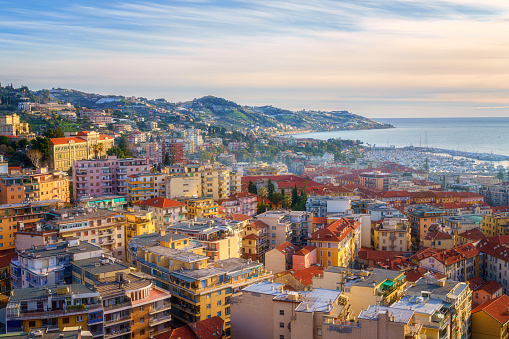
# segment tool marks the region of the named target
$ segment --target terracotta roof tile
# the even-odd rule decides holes
[[[274,249],[277,250],[286,255],[295,253],[298,249],[297,246],[294,245],[287,241],[285,241],[285,242],[275,247]]]
[[[153,198],[134,203],[134,205],[143,206],[148,206],[162,208],[167,208],[174,207],[185,206],[185,204],[177,201],[165,198],[157,197],[158,198]]]
[[[324,241],[334,241],[339,242],[345,239],[351,232],[359,227],[360,223],[354,220],[343,218],[338,220],[317,230],[311,234],[310,238],[313,240]]]
[[[315,265],[304,269],[295,271],[293,270],[289,270],[283,273],[283,275],[287,274],[291,274],[294,278],[300,281],[304,286],[308,286],[313,284],[312,278],[316,276],[322,276],[324,270],[322,266]]]
[[[480,305],[472,310],[472,314],[482,311],[489,315],[501,324],[506,324],[509,320],[509,311],[508,313],[509,305],[509,298],[506,294],[499,297],[488,301]]]
[[[314,250],[316,250],[316,247],[308,245],[300,249],[296,252],[295,251],[294,255],[303,256],[304,256],[310,253]]]

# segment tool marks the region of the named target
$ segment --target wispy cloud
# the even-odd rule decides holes
[[[468,111],[482,104],[495,107],[504,106],[509,85],[507,24],[509,3],[493,0],[402,1],[348,0],[305,0],[143,1],[108,2],[91,0],[85,3],[71,0],[42,4],[36,1],[3,3],[0,15],[0,63],[9,65],[2,76],[27,80],[24,84],[43,87],[61,86],[155,97],[181,95],[180,99],[206,94],[224,95],[245,103],[260,102],[317,108],[355,108],[362,114],[363,107],[372,111],[378,105],[400,109],[403,103],[418,105],[454,106],[455,113]],[[336,107],[342,101],[346,107]]]

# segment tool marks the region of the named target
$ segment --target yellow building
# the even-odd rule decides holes
[[[57,171],[46,173],[46,169],[39,169],[39,173],[29,175],[28,181],[25,184],[25,192],[26,200],[35,201],[58,199],[65,203],[70,203],[69,188],[69,179],[67,173],[61,171]]]
[[[402,251],[404,252],[411,251],[411,242],[410,225],[407,219],[389,218],[390,219],[385,219],[379,224],[374,226],[373,234],[374,249],[380,251]]]
[[[486,302],[472,310],[472,337],[482,339],[507,338],[509,331],[509,315],[507,311],[509,308],[509,298],[506,294]]]
[[[97,257],[88,259],[76,260],[72,262],[72,282],[90,287],[95,286],[100,279],[115,277],[117,273],[121,272],[126,274],[135,269],[122,262],[123,261],[114,260],[104,257]]]
[[[92,319],[100,318],[102,322],[103,309],[100,298],[100,294],[80,284],[73,284],[71,285],[62,285],[42,288],[36,287],[13,290],[9,299],[6,316],[8,332],[27,332],[34,328],[47,327],[52,330],[63,331],[64,327],[81,326],[82,330],[96,331],[96,326]]]
[[[212,266],[190,269],[170,271],[170,292],[174,300],[172,304],[172,316],[173,324],[178,327],[191,323],[203,320],[213,316],[220,316],[225,322],[224,330],[226,339],[230,337],[230,298],[237,296],[242,289],[250,285],[270,278],[272,275],[264,269],[263,264],[236,258],[219,261]]]
[[[211,198],[181,198],[176,200],[186,204],[187,208],[187,219],[202,218],[214,218],[218,216],[219,212],[218,210],[219,208],[218,204]]]
[[[129,208],[128,211],[122,212],[127,222],[126,235],[126,246],[132,237],[140,235],[154,233],[156,230],[154,221],[152,217],[152,211],[136,210],[132,209],[134,208]]]
[[[128,198],[130,202],[135,203],[143,200],[155,198],[159,197],[164,198],[166,197],[166,180],[167,174],[159,173],[139,173],[127,176],[128,194]]]
[[[405,208],[404,211],[405,216],[407,217],[410,223],[412,237],[421,240],[425,238],[431,225],[440,222],[442,216],[445,215],[445,211],[441,209],[429,205],[421,204],[419,205],[412,205]]]
[[[97,133],[97,132],[84,131],[78,133],[74,136],[61,138],[54,138],[50,139],[50,156],[49,163],[51,169],[56,170],[67,171],[72,165],[74,160],[81,160],[94,158],[104,156],[109,149],[114,146],[114,138],[107,135]],[[96,148],[96,145],[101,145],[102,149]]]
[[[509,233],[508,220],[509,222],[509,213],[498,213],[500,214],[486,215],[482,215],[482,230],[485,236],[489,237],[493,236],[504,235],[508,235]]]
[[[317,247],[317,262],[325,268],[332,266],[347,267],[353,262],[360,247],[360,223],[350,219],[342,218],[334,222],[319,229],[311,234],[311,238],[308,244]]]
[[[20,122],[20,117],[16,114],[11,115],[0,116],[0,135],[7,136],[26,136],[30,134],[30,128],[28,123],[24,122]]]

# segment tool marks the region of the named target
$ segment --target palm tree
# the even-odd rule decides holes
[[[267,197],[267,188],[263,187],[261,187],[258,192],[258,196],[263,200]]]
[[[96,145],[97,147],[99,155],[99,159],[101,157],[102,153],[104,150],[104,145],[103,143],[99,143]]]
[[[97,144],[92,146],[92,151],[93,151],[95,155],[95,159],[98,159],[99,150],[99,146],[98,145],[100,144]]]
[[[283,198],[282,205],[285,210],[289,208],[290,207],[292,203],[291,196],[285,195]]]

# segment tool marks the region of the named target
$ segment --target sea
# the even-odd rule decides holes
[[[398,147],[414,146],[439,148],[467,152],[496,154],[509,156],[509,117],[477,117],[473,118],[378,118],[373,120],[393,125],[395,128],[388,129],[366,130],[332,131],[295,134],[295,138],[313,138],[326,140],[332,138],[359,140],[372,146]]]

